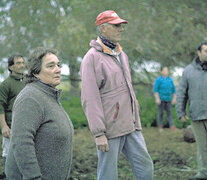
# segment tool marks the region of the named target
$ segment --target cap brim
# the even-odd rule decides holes
[[[107,22],[107,23],[112,24],[121,24],[122,23],[127,24],[129,23],[125,20],[119,18],[119,19],[112,20]]]

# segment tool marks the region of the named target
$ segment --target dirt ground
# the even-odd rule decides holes
[[[154,180],[187,180],[189,176],[190,176],[196,173],[197,164],[196,163],[196,143],[187,143],[183,141],[183,130],[178,129],[172,132],[168,129],[166,129],[161,133],[158,132],[157,128],[144,128],[142,132],[145,138],[148,150],[153,160],[154,164]],[[93,138],[91,134],[87,128],[83,129],[75,130],[73,154],[73,161],[70,180],[96,180],[96,174],[97,158],[95,144]],[[134,180],[134,178],[128,162],[122,154],[121,154],[119,162],[119,180]],[[0,159],[0,174],[3,170],[2,158]]]

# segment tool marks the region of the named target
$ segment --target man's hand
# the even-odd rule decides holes
[[[100,149],[102,152],[106,152],[110,150],[109,149],[108,141],[105,135],[102,135],[102,136],[95,138],[95,142],[99,151]]]
[[[183,123],[185,123],[187,119],[188,121],[189,117],[186,115],[184,116],[183,116],[180,118]]]
[[[2,133],[3,137],[8,138],[10,138],[10,128],[6,125],[5,124],[2,128]]]

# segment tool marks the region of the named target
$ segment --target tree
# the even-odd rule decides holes
[[[28,57],[32,49],[36,48],[38,46],[45,46],[58,49],[60,53],[60,57],[64,63],[68,64],[70,69],[70,78],[74,87],[77,88],[78,86],[76,79],[77,79],[79,70],[79,65],[77,61],[77,57],[81,56],[82,49],[81,46],[85,45],[83,40],[80,38],[84,33],[84,27],[79,23],[72,19],[69,0],[68,2],[55,0],[46,1],[36,0],[24,0],[20,1],[12,1],[8,4],[9,8],[9,12],[5,13],[4,23],[1,29],[3,33],[2,34],[3,40],[0,46],[1,57],[6,57],[10,54],[17,52],[22,54],[27,57]],[[84,45],[79,45],[82,43]]]
[[[121,44],[129,57],[132,74],[134,82],[142,84],[152,84],[155,74],[148,71],[144,65],[154,62],[168,66],[172,68],[179,67],[183,67],[190,63],[195,55],[195,48],[200,41],[206,39],[206,30],[207,24],[205,20],[207,4],[205,1],[201,0],[196,1],[192,0],[176,0],[170,1],[162,0],[158,1],[154,0],[129,0],[131,1],[109,0],[71,0],[67,1],[61,0],[50,0],[46,1],[38,0],[23,0],[19,1],[13,0],[2,0],[0,6],[4,8],[0,10],[1,16],[0,28],[1,32],[0,39],[0,58],[6,57],[14,52],[19,52],[27,57],[32,49],[38,46],[45,46],[59,49],[61,61],[69,66],[70,72],[70,79],[74,87],[78,88],[78,82],[74,80],[79,79],[79,70],[80,62],[77,61],[78,57],[82,58],[89,48],[89,43],[91,39],[95,39],[97,35],[94,23],[97,15],[104,10],[113,9],[123,18],[130,22],[126,27]]]

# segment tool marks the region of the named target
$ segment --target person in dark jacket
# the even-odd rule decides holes
[[[60,98],[61,90],[56,89],[56,86],[60,84],[61,80],[61,74],[60,62],[56,54],[56,52],[50,49],[40,48],[34,49],[34,51],[28,61],[28,65],[27,84],[23,90],[19,94],[16,99],[13,107],[13,111],[11,133],[11,143],[9,149],[9,153],[6,162],[6,175],[9,180],[20,180],[24,179],[30,180],[34,179],[39,180],[69,180],[72,158],[72,141],[74,132],[72,123],[67,114],[60,103]]]
[[[23,81],[24,71],[25,71],[24,60],[23,56],[19,54],[11,55],[8,59],[8,69],[10,73],[9,77],[4,80],[0,85],[0,121],[2,136],[3,136],[2,141],[2,156],[4,164],[5,164],[6,158],[8,154],[8,152],[10,141],[10,133],[12,117],[12,109],[15,99],[20,91],[24,88],[25,84]],[[5,174],[4,171],[1,175],[0,173],[0,179],[5,178]]]
[[[178,117],[180,118],[182,122],[185,122],[188,117],[186,114],[186,106],[188,100],[189,102],[189,111],[190,117],[192,121],[192,127],[195,137],[197,145],[197,152],[198,172],[196,175],[189,178],[191,180],[207,180],[207,97],[206,93],[207,89],[207,40],[199,44],[197,51],[198,56],[193,60],[193,62],[184,69],[177,91],[177,96],[176,109]]]

